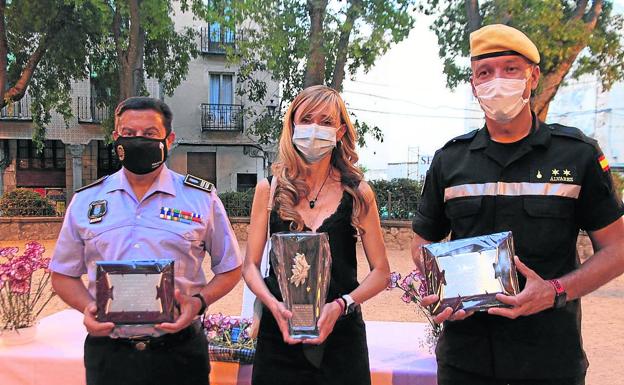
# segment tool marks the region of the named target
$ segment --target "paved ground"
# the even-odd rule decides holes
[[[624,276],[615,280],[583,299],[583,336],[585,347],[590,363],[587,385],[612,385],[621,384],[624,377]],[[423,318],[414,307],[404,304],[400,299],[400,291],[384,291],[363,305],[364,319],[371,320],[423,322]],[[225,314],[240,314],[243,286],[241,281],[232,293],[211,306],[210,312],[215,313],[221,312]],[[388,255],[392,271],[397,271],[403,274],[408,273],[412,268],[411,259],[406,251],[389,251]],[[358,273],[360,280],[366,275],[368,268],[363,251],[360,247],[358,253],[359,268]],[[58,311],[67,307],[56,298],[44,312],[44,316]],[[54,247],[54,241],[46,241],[42,242],[46,248],[46,255],[50,255]],[[24,246],[12,241],[10,242],[0,242],[0,247],[11,245]],[[242,244],[242,251],[246,245]]]

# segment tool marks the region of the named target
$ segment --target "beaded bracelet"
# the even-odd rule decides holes
[[[333,301],[337,303],[338,303],[339,306],[341,310],[341,314],[344,314],[346,305],[342,299],[343,298],[338,298]]]

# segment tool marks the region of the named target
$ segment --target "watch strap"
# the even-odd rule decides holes
[[[356,303],[350,295],[346,294],[340,297],[346,302],[345,303],[345,309],[343,314],[346,315],[350,314],[355,311],[355,306],[357,305]]]
[[[195,294],[191,297],[195,297],[201,300],[201,307],[197,314],[197,315],[201,315],[200,316],[204,314],[207,308],[207,305],[205,300],[203,296],[199,293]]]
[[[555,296],[553,306],[556,309],[564,307],[567,301],[567,294],[564,287],[558,279],[551,279],[553,280],[549,280],[549,281],[555,290]]]
[[[564,293],[565,293],[565,290],[563,286],[559,280],[557,279],[551,279],[549,281],[554,288],[556,292],[557,295]]]

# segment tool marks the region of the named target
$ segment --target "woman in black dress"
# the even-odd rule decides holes
[[[356,165],[358,157],[355,151],[356,134],[343,101],[337,91],[324,86],[314,86],[305,89],[294,99],[286,114],[279,147],[278,159],[272,168],[276,184],[270,219],[268,207],[272,180],[265,179],[257,185],[253,203],[246,255],[243,272],[246,283],[263,304],[252,378],[253,385],[308,384],[371,384],[365,328],[359,305],[384,289],[388,283],[389,269],[374,194]],[[332,258],[331,277],[327,298],[318,323],[320,334],[318,338],[300,341],[289,337],[287,321],[292,315],[284,306],[274,271],[270,269],[269,276],[263,279],[260,267],[267,232],[266,223],[270,221],[270,233],[285,231],[311,231],[328,233]],[[360,285],[357,279],[356,240],[360,236],[371,271]]]

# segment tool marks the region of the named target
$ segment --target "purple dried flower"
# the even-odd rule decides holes
[[[403,279],[400,285],[402,289],[406,291],[410,290],[411,285],[413,281],[413,278],[411,274],[409,274]]]
[[[25,294],[30,292],[30,281],[28,280],[23,280],[17,281],[18,280],[10,282],[9,286],[10,290],[13,294]]]
[[[390,275],[390,280],[386,290],[389,290],[397,287],[398,285],[398,283],[401,279],[401,274],[396,272],[392,272]]]
[[[45,252],[45,249],[40,243],[33,241],[26,243],[25,247],[26,247],[24,254],[32,255],[36,255],[40,256],[41,255]]]
[[[4,248],[0,248],[0,257],[5,257],[3,258],[11,259],[18,253],[19,249],[18,247],[2,247]]]
[[[30,278],[36,267],[29,261],[22,258],[18,258],[20,259],[15,259],[11,261],[9,276],[13,279],[17,281],[22,281]]]

